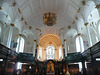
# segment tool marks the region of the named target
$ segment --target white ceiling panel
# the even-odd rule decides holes
[[[25,19],[29,19],[29,18],[32,14],[31,10],[29,6],[27,6],[22,10],[23,16],[24,14]]]

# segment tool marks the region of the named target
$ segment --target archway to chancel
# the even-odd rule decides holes
[[[46,62],[46,64],[44,65],[48,66],[46,68],[47,72],[54,72],[55,70],[54,71],[55,67],[55,64],[53,64],[57,61],[61,61],[63,58],[63,50],[61,40],[57,35],[51,34],[47,34],[42,37],[41,38],[39,42],[38,48],[38,52],[37,56],[38,54],[37,58],[39,61]]]

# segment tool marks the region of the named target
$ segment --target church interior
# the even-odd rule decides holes
[[[100,75],[100,23],[100,0],[0,0],[0,75]]]

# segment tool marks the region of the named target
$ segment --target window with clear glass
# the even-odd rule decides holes
[[[100,23],[98,28],[99,34],[100,37]]]
[[[62,57],[62,48],[60,46],[59,51],[59,59],[63,58]]]
[[[43,58],[42,57],[42,50],[43,49],[39,48],[39,59]]]
[[[84,48],[82,36],[81,38],[80,36],[76,38],[76,46],[77,52],[78,52],[84,52]],[[80,40],[80,41],[79,42],[79,40]],[[82,51],[81,50],[82,48]]]
[[[16,53],[17,52],[23,52],[24,48],[24,44],[25,42],[23,38],[21,37],[22,38],[18,38],[17,43]],[[20,40],[19,41],[19,39],[20,39]]]
[[[48,47],[47,45],[46,52],[46,56],[47,60],[52,59],[56,58],[55,57],[55,47],[53,45],[49,45]]]

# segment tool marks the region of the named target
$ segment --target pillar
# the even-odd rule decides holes
[[[90,32],[88,25],[88,23],[83,24],[86,26],[87,34],[88,35],[89,47],[93,46],[92,45],[92,42]]]
[[[82,67],[83,75],[87,75],[85,65],[85,61],[82,61]]]
[[[36,40],[34,40],[33,49],[33,57],[35,57],[36,45]]]
[[[18,44],[18,48],[16,52],[20,53],[19,52],[20,47],[20,43],[22,35],[22,34],[19,34],[19,39]]]
[[[81,52],[80,50],[81,54],[84,50],[82,48],[82,44],[83,42],[81,40],[81,33],[78,33],[79,40],[80,46],[80,48]]]
[[[67,57],[67,47],[66,38],[64,41],[65,53],[65,57]]]

